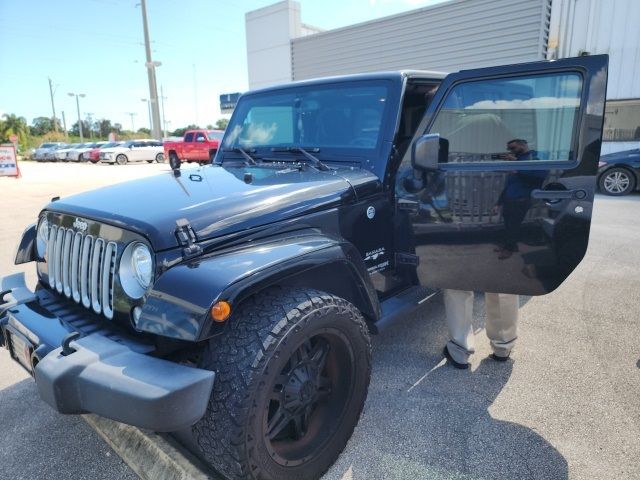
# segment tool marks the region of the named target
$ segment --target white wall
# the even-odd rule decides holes
[[[301,22],[301,12],[299,3],[291,0],[287,0],[256,10],[247,13],[245,19],[249,88],[254,89],[280,83],[292,81],[291,44],[291,39],[323,31],[318,28]]]
[[[548,58],[560,58],[576,56],[584,52],[609,55],[609,66],[607,92],[607,100],[640,98],[640,0],[553,0],[553,4],[549,42]],[[640,147],[640,142],[603,142],[602,154]]]

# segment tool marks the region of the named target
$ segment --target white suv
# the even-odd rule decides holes
[[[100,162],[109,163],[115,163],[122,165],[132,162],[139,161],[146,161],[151,164],[154,161],[160,163],[164,161],[164,152],[163,143],[156,140],[143,139],[141,140],[130,140],[119,146],[110,148],[105,148],[100,151]]]

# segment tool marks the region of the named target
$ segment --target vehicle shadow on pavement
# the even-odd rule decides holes
[[[67,416],[57,413],[40,399],[34,380],[27,378],[0,390],[0,477],[8,479],[31,478],[36,479],[58,479],[63,478],[86,479],[128,479],[133,480],[138,477],[129,468],[79,416]]]
[[[486,357],[489,347],[477,348],[486,353],[477,353],[471,370],[456,370],[443,360],[442,349],[447,337],[442,302],[439,298],[414,316],[374,339],[374,372],[365,411],[346,450],[324,478],[349,480],[364,479],[464,479],[494,478],[531,479],[568,479],[568,465],[563,456],[539,434],[525,426],[496,418],[491,413],[492,405],[508,383],[515,363],[511,360],[501,364]],[[476,296],[475,312],[484,312],[483,296]],[[483,313],[474,317],[474,328],[483,329]],[[479,347],[489,342],[482,331],[476,336]]]

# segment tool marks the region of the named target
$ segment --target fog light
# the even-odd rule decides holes
[[[211,308],[210,313],[213,320],[217,322],[224,322],[230,315],[231,311],[231,307],[229,303],[225,301],[217,301]]]

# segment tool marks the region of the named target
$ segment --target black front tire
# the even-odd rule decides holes
[[[172,170],[179,170],[181,165],[181,161],[179,157],[178,157],[176,153],[172,152],[169,156],[169,163]]]
[[[359,419],[366,398],[371,372],[371,345],[368,330],[362,315],[352,304],[336,296],[310,289],[283,289],[274,287],[246,300],[230,318],[227,331],[211,340],[203,352],[200,367],[216,371],[214,389],[205,415],[192,429],[193,438],[203,459],[228,479],[285,480],[318,478],[333,464],[348,441]]]

